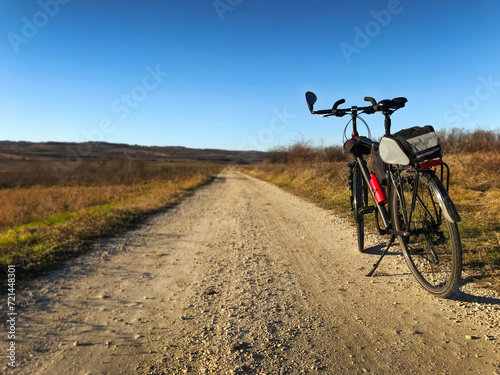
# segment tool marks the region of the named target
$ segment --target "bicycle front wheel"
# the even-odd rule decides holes
[[[410,236],[398,236],[398,240],[402,249],[404,257],[411,271],[419,283],[429,292],[438,297],[446,298],[453,294],[458,287],[461,276],[462,264],[462,254],[461,243],[457,224],[446,219],[439,204],[440,197],[435,194],[436,189],[431,188],[431,184],[442,184],[432,172],[418,173],[414,171],[402,171],[391,201],[392,219],[396,230],[408,232]]]

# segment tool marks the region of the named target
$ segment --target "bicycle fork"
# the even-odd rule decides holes
[[[354,162],[351,162],[347,164],[347,165],[349,169],[348,180],[349,194],[349,198],[351,210],[353,209],[353,174]]]

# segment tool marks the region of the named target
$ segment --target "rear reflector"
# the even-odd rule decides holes
[[[423,168],[428,168],[438,166],[443,164],[442,160],[434,160],[432,161],[431,161],[420,163],[420,167]]]

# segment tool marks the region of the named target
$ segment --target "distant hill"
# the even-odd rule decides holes
[[[28,142],[0,141],[0,161],[19,161],[23,160],[30,161],[72,161],[83,160],[87,161],[118,160],[122,161],[139,160],[158,163],[199,162],[206,162],[240,164],[246,164],[263,161],[266,156],[266,152],[254,151],[234,151],[214,149],[196,149],[176,146],[145,146],[99,142],[72,143],[58,142],[50,142],[40,143]]]

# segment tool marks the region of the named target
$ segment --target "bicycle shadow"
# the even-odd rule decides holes
[[[363,254],[372,255],[376,255],[380,256],[387,246],[387,243],[381,243],[383,244],[376,245],[365,249],[363,253]],[[385,256],[388,256],[401,255],[401,253],[398,248],[397,244],[393,244],[388,251]],[[396,251],[392,250],[393,248],[397,249]]]
[[[473,282],[475,280],[471,277],[468,277],[461,280],[459,288],[452,296],[447,299],[460,302],[464,302],[484,304],[493,306],[500,305],[500,298],[477,295],[467,291],[463,291],[463,287],[468,284]],[[388,243],[383,243],[365,249],[363,253],[369,255],[380,256],[385,249]],[[386,254],[386,256],[400,256],[402,255],[397,244],[393,243],[390,248]],[[404,272],[398,275],[412,275],[410,272]],[[389,274],[385,273],[384,276],[392,276],[397,275],[397,273]]]
[[[494,306],[500,305],[500,298],[477,295],[470,292],[463,291],[463,287],[468,284],[474,282],[473,277],[468,277],[461,280],[459,288],[452,296],[448,298],[450,300],[460,302],[476,303]],[[371,255],[376,255],[380,256],[388,244],[380,244],[375,246],[365,249],[364,254]],[[402,256],[397,244],[393,244],[385,256]],[[396,273],[390,273],[384,272],[383,275],[376,275],[381,276],[411,275],[411,272],[407,271],[408,272]],[[394,248],[394,250],[390,249]]]
[[[491,305],[491,306],[500,305],[500,298],[494,297],[482,296],[469,293],[471,292],[466,292],[462,290],[464,286],[472,282],[473,282],[473,278],[466,278],[461,281],[459,289],[448,299],[461,302],[468,302],[484,304]]]

